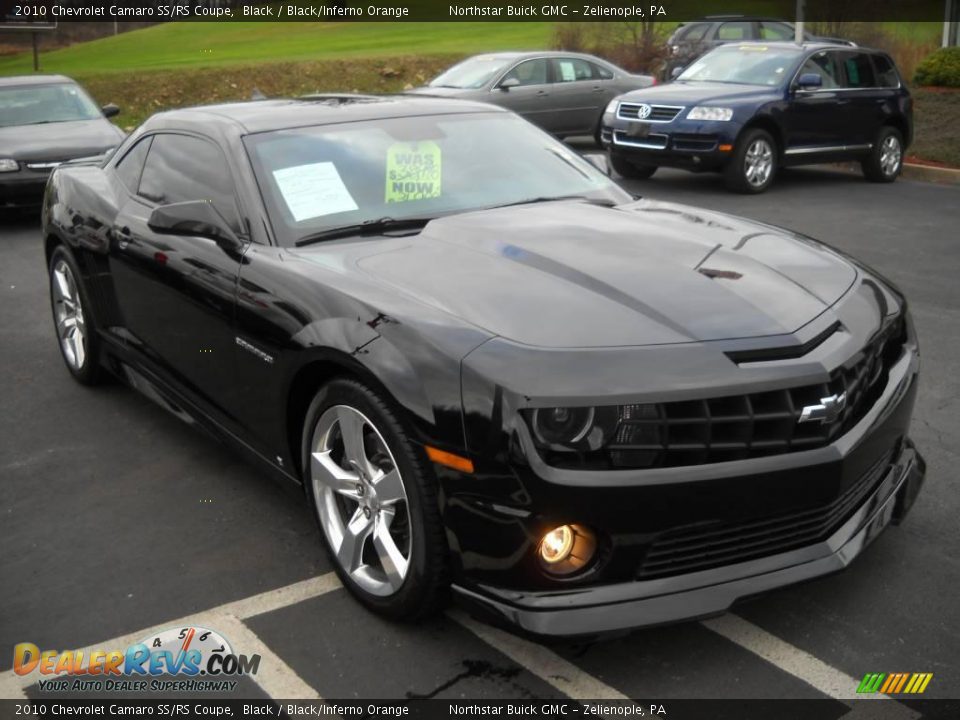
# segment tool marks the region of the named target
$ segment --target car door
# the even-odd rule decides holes
[[[155,232],[148,224],[154,208],[178,202],[202,200],[211,202],[240,235],[240,217],[231,173],[222,151],[213,141],[192,134],[160,133],[148,138],[149,145],[135,191],[129,192],[115,219],[109,262],[114,291],[129,344],[138,349],[146,366],[204,410],[232,429],[231,394],[235,346],[234,320],[236,284],[242,256],[224,249],[209,238]],[[125,159],[118,165],[118,172],[123,168]]]
[[[795,75],[789,89],[781,121],[784,132],[785,146],[784,152],[788,161],[806,161],[815,156],[831,152],[844,145],[847,132],[849,101],[842,86],[842,71],[835,51],[819,51],[807,58]],[[799,88],[796,83],[799,77],[805,74],[818,74],[821,79],[821,87],[807,90]]]
[[[492,91],[497,94],[493,102],[514,111],[529,121],[550,132],[556,132],[559,125],[559,119],[555,117],[556,111],[551,94],[552,89],[549,62],[547,58],[535,58],[519,62],[502,76]],[[510,87],[504,87],[503,82],[515,80],[517,84]]]
[[[569,57],[556,57],[551,59],[553,81],[550,102],[557,114],[555,132],[562,134],[577,134],[592,135],[596,130],[597,123],[606,104],[616,94],[611,88],[612,73],[608,73],[609,77],[605,81],[600,75],[599,69],[585,59]]]
[[[844,52],[840,54],[844,71],[844,83],[849,101],[849,122],[847,144],[854,147],[856,151],[866,150],[875,141],[885,115],[885,105],[893,100],[896,92],[895,88],[880,87],[871,54],[862,52]]]

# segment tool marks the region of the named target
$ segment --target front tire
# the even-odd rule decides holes
[[[436,481],[420,449],[411,443],[399,419],[383,397],[368,387],[351,379],[338,379],[321,388],[308,409],[303,434],[303,463],[306,492],[334,567],[343,584],[360,602],[377,613],[393,619],[416,620],[436,612],[444,602],[447,588],[446,569],[447,546],[438,508]]]
[[[868,181],[888,183],[895,181],[902,169],[903,155],[903,138],[899,131],[892,127],[884,127],[880,132],[869,156],[860,162],[864,176]]]
[[[85,385],[97,385],[103,378],[103,370],[100,364],[100,348],[96,325],[78,267],[70,251],[64,245],[59,245],[52,252],[48,271],[50,284],[51,304],[55,328],[62,357],[67,368],[77,381]]]
[[[757,194],[766,191],[772,183],[777,169],[777,146],[771,135],[764,130],[757,128],[746,131],[738,142],[733,154],[724,171],[726,187],[733,191],[746,194]]]
[[[611,165],[621,177],[629,179],[646,179],[651,177],[657,170],[659,166],[636,164],[625,158],[610,152],[609,156]]]

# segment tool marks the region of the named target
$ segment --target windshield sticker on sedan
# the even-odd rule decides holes
[[[441,149],[435,142],[417,142],[415,143],[398,143],[388,147],[386,161],[386,182],[385,203],[406,202],[441,197]]]
[[[358,206],[344,184],[333,162],[322,162],[285,168],[273,172],[274,178],[290,212],[296,222],[332,214],[357,210]]]

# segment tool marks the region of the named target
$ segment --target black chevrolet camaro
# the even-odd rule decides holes
[[[184,419],[211,430],[278,476],[302,485],[341,580],[363,604],[393,618],[415,618],[435,610],[451,593],[494,618],[543,635],[592,634],[719,613],[746,596],[840,570],[889,524],[905,517],[923,481],[924,463],[908,437],[919,363],[917,342],[903,295],[874,271],[816,241],[779,228],[692,207],[631,197],[585,160],[525,121],[493,106],[429,98],[328,97],[184,109],[156,115],[125,140],[107,161],[62,164],[46,186],[43,228],[56,333],[66,365],[78,381],[92,385],[110,371]]]

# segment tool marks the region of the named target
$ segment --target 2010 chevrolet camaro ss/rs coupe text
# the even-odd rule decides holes
[[[722,612],[742,597],[842,569],[887,525],[905,517],[923,481],[924,463],[907,436],[920,358],[904,296],[878,274],[822,244],[779,228],[681,205],[632,198],[587,161],[511,113],[487,105],[439,99],[330,96],[178,110],[156,115],[132,134],[107,161],[61,165],[48,183],[42,217],[54,318],[65,365],[80,382],[93,383],[109,370],[183,418],[214,431],[282,477],[302,484],[340,578],[360,602],[392,618],[414,618],[435,610],[450,592],[493,618],[541,635],[592,634]]]

